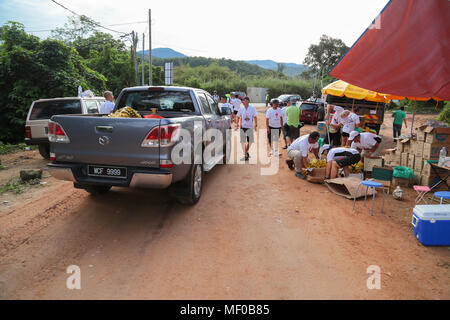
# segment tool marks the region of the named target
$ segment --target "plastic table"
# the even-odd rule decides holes
[[[440,204],[442,204],[444,198],[445,199],[450,200],[450,191],[441,191],[434,193],[434,194],[431,200],[431,204],[433,203],[434,197],[440,198]]]
[[[355,209],[356,199],[356,197],[359,193],[359,189],[361,186],[365,186],[366,188],[364,204],[365,207],[366,205],[367,195],[369,188],[373,188],[373,195],[372,202],[371,215],[373,216],[374,203],[375,199],[376,188],[381,188],[383,193],[383,199],[381,212],[383,212],[384,208],[385,193],[384,191],[383,184],[373,181],[367,180],[363,180],[359,185],[354,196],[353,210]]]

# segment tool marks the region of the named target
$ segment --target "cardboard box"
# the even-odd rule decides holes
[[[444,144],[450,145],[450,128],[438,128],[426,127],[425,129],[426,137],[425,142],[431,144],[435,143]]]
[[[414,178],[413,180],[415,185],[421,185],[421,176],[422,178],[421,172],[414,172]]]
[[[434,144],[428,143],[424,143],[423,154],[423,158],[427,160],[439,160],[439,157],[441,148],[445,147],[449,150],[450,149],[450,145],[433,143]]]
[[[405,152],[401,154],[401,162],[400,160],[401,166],[408,166],[408,153]]]
[[[405,140],[401,140],[402,148],[403,148],[402,152],[405,153],[409,153],[411,148],[411,140],[409,139],[403,139]]]
[[[415,156],[413,153],[410,153],[408,156],[408,164],[407,166],[413,170],[414,170],[414,166]]]
[[[414,154],[419,157],[423,157],[424,142],[422,141],[416,141],[415,145],[414,146]]]
[[[403,151],[403,144],[401,142],[402,140],[401,139],[397,139],[397,152],[402,153]]]
[[[375,166],[380,166],[382,167],[384,163],[382,158],[378,159],[376,159],[364,158],[364,171],[369,172],[371,172],[374,165]]]
[[[423,160],[424,163],[423,164],[422,175],[429,176],[431,173],[431,165],[427,164],[426,160]]]
[[[404,187],[408,187],[410,184],[410,179],[400,178],[394,177],[392,182],[393,188],[396,188],[398,186]]]
[[[424,142],[426,138],[426,132],[424,130],[426,127],[422,128],[418,128],[416,133],[417,139],[417,141]]]
[[[417,157],[416,155],[414,163],[414,168],[412,169],[416,172],[422,173],[421,172],[424,164],[424,161],[422,157]]]
[[[326,173],[326,168],[313,168],[311,172],[307,175],[307,181],[314,183],[323,183],[325,179]]]

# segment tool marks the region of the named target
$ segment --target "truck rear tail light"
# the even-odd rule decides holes
[[[55,161],[56,160],[56,156],[55,153],[50,153],[50,159],[51,161]]]
[[[49,121],[48,128],[48,137],[50,142],[63,143],[70,143],[70,140],[66,134],[64,130],[58,123],[51,121]]]
[[[180,136],[180,125],[176,124],[176,125],[161,126],[160,131],[160,140],[161,146],[168,146],[172,145],[176,142],[177,142]]]
[[[33,138],[32,137],[31,128],[30,126],[26,126],[25,129],[25,137],[29,139]]]
[[[143,141],[141,145],[143,147],[159,147],[159,127],[154,127],[154,128],[150,130],[146,137]]]
[[[155,127],[148,133],[146,137],[143,141],[141,145],[143,147],[167,147],[171,146],[177,142],[180,136],[180,124],[174,124],[172,125],[166,125],[159,127]]]
[[[173,166],[173,165],[172,161],[168,160],[160,160],[160,168],[172,168]]]

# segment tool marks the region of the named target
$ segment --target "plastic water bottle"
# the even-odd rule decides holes
[[[444,166],[447,154],[447,150],[446,147],[442,147],[444,148],[441,148],[440,152],[439,161],[438,165],[440,166]]]

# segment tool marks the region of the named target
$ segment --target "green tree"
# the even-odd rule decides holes
[[[0,121],[0,141],[7,142],[23,141],[24,131],[24,125],[27,113],[32,101],[42,98],[48,98],[68,96],[76,96],[79,84],[85,89],[90,89],[94,92],[99,93],[105,89],[105,77],[88,67],[82,57],[72,48],[57,40],[50,39],[41,41],[36,37],[25,33],[23,25],[15,22],[10,22],[0,27],[0,110],[2,114]]]
[[[309,69],[305,75],[311,77],[312,77],[318,73],[324,76],[328,74],[331,70],[340,60],[346,53],[349,49],[342,40],[330,37],[326,35],[322,35],[319,44],[313,44],[309,46],[308,52],[305,58],[303,63],[309,67]]]

